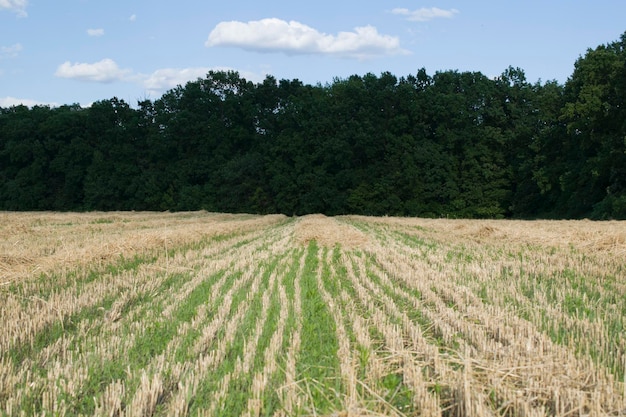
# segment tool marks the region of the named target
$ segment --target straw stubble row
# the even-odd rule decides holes
[[[2,370],[6,371],[2,377],[3,387],[2,397],[9,397],[5,403],[5,412],[10,415],[19,409],[23,399],[36,396],[39,391],[43,392],[41,399],[44,409],[53,410],[60,415],[64,415],[71,405],[66,404],[62,398],[76,396],[86,378],[87,370],[93,363],[91,358],[96,357],[99,363],[123,361],[136,339],[141,337],[147,322],[153,324],[171,318],[171,312],[185,301],[185,296],[208,277],[216,274],[224,265],[220,258],[207,259],[206,255],[200,258],[187,252],[187,256],[180,256],[170,259],[163,256],[156,263],[141,267],[132,273],[110,274],[93,283],[109,291],[93,291],[93,286],[84,286],[83,293],[78,296],[92,300],[90,304],[73,303],[67,308],[68,303],[61,302],[59,296],[53,293],[47,303],[56,309],[65,308],[64,316],[98,303],[106,294],[114,294],[116,290],[120,296],[112,305],[109,311],[102,310],[102,319],[98,322],[78,322],[75,334],[67,333],[37,354],[41,369],[49,376],[43,380],[34,373],[27,371],[32,360],[27,358],[20,364],[5,361],[3,353]],[[194,322],[185,323],[178,328],[177,337],[169,341],[163,354],[154,357],[144,370],[129,371],[126,381],[114,380],[105,387],[95,407],[99,414],[107,414],[124,409],[127,415],[142,415],[154,408],[163,391],[163,381],[159,374],[165,370],[166,358],[176,350],[177,343],[187,332],[189,328],[199,323],[207,307],[201,304]],[[165,262],[169,263],[170,271],[180,267],[196,269],[195,274],[175,293],[161,292],[152,299],[152,304],[166,306],[159,316],[155,316],[147,304],[136,304],[122,316],[121,310],[128,302],[155,291],[167,277],[166,273],[153,273]],[[238,248],[242,258],[233,257],[226,263],[236,270],[250,268],[245,252],[256,253],[259,246],[267,244],[267,234],[262,241]],[[36,335],[38,330],[48,325],[40,322],[45,314],[36,314],[31,305],[25,304],[31,314],[26,334]],[[135,392],[130,391],[126,385],[135,380],[139,385]],[[220,293],[219,281],[211,294],[216,295]],[[183,364],[174,376],[187,369]],[[216,255],[228,254],[230,250],[226,249]],[[68,344],[72,344],[73,351],[67,351]],[[237,245],[241,238],[229,243]],[[55,316],[47,319],[54,324]],[[142,322],[134,322],[137,317],[142,318]],[[72,298],[69,290],[67,298]],[[33,335],[29,339],[32,346]],[[255,271],[246,275],[252,276]],[[9,347],[16,349],[14,344]]]
[[[509,416],[554,415],[569,416],[626,414],[623,377],[624,339],[614,332],[624,323],[626,282],[615,257],[622,249],[623,224],[577,223],[561,236],[593,238],[594,245],[577,240],[565,244],[554,239],[568,223],[519,223],[352,217],[331,218],[316,216],[297,219],[193,213],[179,214],[110,214],[15,216],[15,227],[0,227],[12,244],[30,239],[35,253],[26,262],[39,262],[53,281],[42,280],[39,273],[24,277],[14,250],[0,270],[11,268],[11,284],[0,287],[0,319],[6,324],[0,337],[0,412],[6,414],[105,415],[227,415],[235,402],[240,416],[356,415],[431,416],[505,415]],[[84,254],[85,247],[107,249],[103,257],[81,257],[73,266],[59,260],[73,245]],[[312,373],[327,376],[315,380],[310,373],[313,349],[335,358],[333,368]],[[312,343],[311,325],[314,320],[327,320],[326,346]],[[139,253],[136,264],[120,264],[110,251],[128,248],[127,260]],[[66,233],[62,249],[51,250],[49,231]],[[150,233],[132,244],[125,241],[143,230]],[[99,259],[99,265],[89,270],[84,259]],[[97,240],[80,244],[84,232]],[[322,307],[306,298],[320,296]]]
[[[613,376],[603,367],[596,367],[589,358],[577,356],[573,350],[557,345],[540,329],[520,317],[505,305],[487,304],[462,283],[478,280],[466,278],[469,269],[466,264],[452,264],[447,256],[451,248],[447,245],[438,251],[412,247],[393,239],[386,239],[385,245],[371,245],[367,248],[373,259],[370,268],[387,283],[390,292],[400,295],[398,288],[403,287],[419,291],[420,297],[411,301],[414,306],[432,326],[431,332],[436,337],[441,337],[445,346],[456,346],[457,358],[451,357],[449,361],[464,366],[463,386],[457,388],[455,402],[466,411],[485,412],[489,410],[502,412],[552,414],[592,413],[598,415],[606,415],[623,410],[623,396]],[[473,252],[474,259],[486,255]],[[489,272],[491,267],[487,265],[482,272]],[[508,292],[500,288],[500,297]],[[475,250],[484,249],[479,244]],[[368,223],[367,227],[377,228]],[[488,276],[481,279],[488,281]]]

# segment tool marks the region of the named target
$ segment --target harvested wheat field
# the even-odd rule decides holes
[[[307,216],[302,218],[196,213],[0,213],[0,414],[8,416],[262,416],[626,416],[624,374],[626,363],[626,222],[555,221],[486,221]]]

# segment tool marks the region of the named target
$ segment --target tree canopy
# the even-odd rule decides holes
[[[277,80],[270,75],[256,85],[234,72],[209,72],[206,77],[172,89],[156,100],[141,100],[135,108],[114,96],[85,108],[75,105],[0,108],[0,210],[198,210],[237,212],[301,214],[305,213],[473,217],[626,218],[626,32],[618,41],[590,49],[575,62],[573,74],[563,86],[554,81],[529,83],[522,69],[510,67],[493,80],[478,72],[441,71],[429,76],[424,69],[400,78],[390,73],[355,75],[323,85],[307,85],[297,80]]]

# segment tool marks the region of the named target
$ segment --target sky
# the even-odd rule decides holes
[[[626,0],[441,0],[319,0],[303,2],[291,0],[174,0],[0,0],[0,107],[41,104],[55,106],[78,103],[83,106],[116,97],[133,106],[145,99],[156,100],[170,89],[205,76],[209,70],[233,70],[256,84],[270,74],[277,79],[298,79],[307,84],[332,83],[334,79],[388,71],[399,77],[417,73],[422,67],[430,74],[444,70],[478,71],[493,79],[510,66],[522,68],[531,83],[555,80],[564,84],[572,74],[575,61],[591,48],[618,40],[626,30]]]

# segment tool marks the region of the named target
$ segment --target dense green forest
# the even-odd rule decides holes
[[[400,78],[390,73],[357,75],[313,87],[296,80],[277,80],[270,75],[255,85],[234,72],[209,72],[206,77],[172,89],[155,101],[143,100],[134,107],[116,98],[99,101],[85,109],[77,105],[0,108],[0,210],[198,210],[235,212],[302,214],[307,213],[469,217],[626,218],[626,33],[617,41],[589,50],[574,63],[573,73],[563,86],[555,81],[529,83],[522,69],[510,67],[494,80],[478,72],[441,71],[429,76],[424,69]]]

